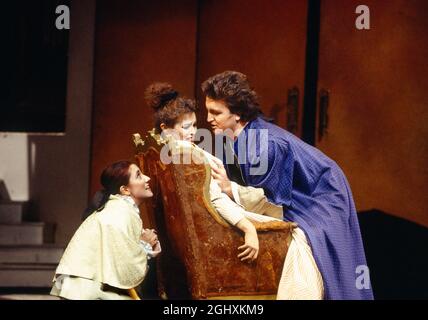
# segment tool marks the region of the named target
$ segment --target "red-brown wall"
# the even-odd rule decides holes
[[[201,1],[198,46],[198,95],[200,103],[203,107],[204,99],[201,95],[200,84],[208,77],[226,70],[235,70],[246,74],[259,96],[263,112],[268,116],[275,116],[278,125],[285,127],[286,123],[286,111],[287,91],[295,86],[300,90],[299,120],[301,121],[303,97],[304,92],[305,58],[307,23],[307,0],[277,0],[263,1],[255,0],[224,0],[220,1]],[[200,121],[203,127],[206,117],[205,108],[201,108]],[[302,133],[300,124],[298,134]]]
[[[263,109],[268,116],[273,113],[275,105],[279,105],[278,124],[284,127],[287,90],[296,85],[300,91],[300,122],[304,91],[307,1],[279,0],[268,1],[244,0],[127,1],[102,0],[97,3],[95,54],[94,107],[93,114],[90,194],[99,188],[98,178],[103,167],[115,160],[132,157],[134,152],[130,137],[133,132],[144,132],[152,127],[152,112],[144,103],[144,88],[153,81],[168,81],[186,95],[192,97],[196,95],[201,109],[198,125],[203,127],[205,122],[204,99],[200,91],[200,83],[210,75],[230,68],[246,73],[260,96]],[[426,191],[427,123],[425,84],[427,45],[425,40],[428,29],[425,17],[426,2],[422,0],[381,2],[371,0],[366,3],[372,10],[371,31],[356,31],[355,25],[357,1],[336,2],[322,1],[318,87],[330,90],[330,125],[328,135],[317,146],[341,165],[348,177],[356,200],[358,210],[378,208],[428,226]]]
[[[424,225],[428,227],[428,199],[427,194],[428,172],[428,66],[427,62],[428,52],[428,22],[427,18],[428,2],[424,0],[397,0],[383,1],[371,0],[363,2],[370,8],[370,30],[357,30],[355,26],[355,9],[361,2],[356,0],[338,1],[327,0],[322,2],[321,11],[321,24],[318,87],[330,90],[329,122],[328,135],[316,146],[339,163],[349,179],[358,211],[369,210],[375,208]]]
[[[197,6],[195,0],[169,1],[124,1],[104,0],[97,3],[95,55],[94,105],[93,114],[91,175],[90,190],[91,196],[99,187],[99,176],[103,168],[118,159],[133,159],[134,149],[131,139],[132,133],[148,131],[152,127],[152,111],[146,105],[144,99],[144,90],[152,81],[168,81],[184,94],[193,97],[194,93],[196,54],[196,15]]]

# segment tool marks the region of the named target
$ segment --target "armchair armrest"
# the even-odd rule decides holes
[[[250,219],[249,219],[253,224],[255,227],[257,232],[267,232],[272,231],[287,230],[291,232],[297,225],[298,224],[290,222],[282,221],[278,221],[258,222],[254,221]]]

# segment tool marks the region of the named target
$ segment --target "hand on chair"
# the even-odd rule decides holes
[[[257,233],[255,228],[253,224],[245,218],[239,221],[237,225],[238,228],[245,232],[245,242],[243,246],[238,247],[238,250],[242,250],[242,252],[238,254],[238,258],[239,258],[243,261],[253,262],[257,258],[259,250],[259,243]]]

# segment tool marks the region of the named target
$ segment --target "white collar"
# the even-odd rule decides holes
[[[134,200],[131,196],[123,195],[118,194],[117,196],[122,199],[129,203],[134,209],[138,215],[138,216],[140,215],[140,211]]]

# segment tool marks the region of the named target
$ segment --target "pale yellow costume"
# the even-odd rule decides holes
[[[135,288],[143,281],[147,271],[147,255],[140,241],[143,228],[142,221],[133,204],[119,196],[111,195],[108,201],[103,209],[90,215],[77,230],[67,247],[57,268],[51,294],[68,299],[131,299],[126,293],[127,289]]]
[[[303,230],[297,227],[293,230],[278,289],[277,296],[277,300],[318,300],[323,299],[324,291],[322,277],[317,266]],[[262,188],[256,188],[249,186],[242,186],[232,181],[232,192],[234,200],[220,190],[220,188],[213,178],[211,178],[210,187],[210,196],[213,205],[222,217],[231,224],[236,225],[243,217],[259,222],[278,220],[282,220],[283,214],[283,208],[268,201]],[[193,144],[192,146],[203,152],[208,162],[211,166],[217,165],[216,162],[221,161],[202,149]],[[183,141],[175,141],[178,145],[185,146],[189,146],[189,142]]]

